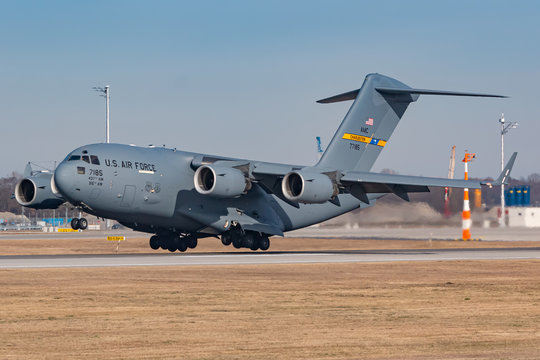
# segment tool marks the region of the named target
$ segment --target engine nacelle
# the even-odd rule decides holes
[[[336,184],[334,184],[330,178],[324,174],[311,172],[293,171],[284,176],[282,183],[282,190],[283,194],[287,199],[295,202],[308,203],[323,203],[332,199],[338,194],[339,190]]]
[[[242,171],[235,168],[225,166],[213,165],[203,165],[196,170],[194,177],[194,182],[195,188],[200,194],[223,198],[234,198],[246,193],[251,187],[251,182],[246,177]]]
[[[16,200],[20,205],[36,209],[56,209],[65,201],[54,194],[51,185],[53,173],[43,172],[21,179],[16,185],[14,193]]]

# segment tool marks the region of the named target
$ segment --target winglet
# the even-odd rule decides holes
[[[493,186],[499,186],[503,184],[507,184],[508,182],[507,181],[510,175],[510,173],[513,167],[515,160],[517,156],[517,152],[514,152],[503,170],[500,174],[497,180],[496,180],[492,183],[486,182],[482,182],[481,185],[485,185],[491,188]]]

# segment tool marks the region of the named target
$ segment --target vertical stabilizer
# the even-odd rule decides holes
[[[385,146],[402,116],[410,103],[417,100],[419,94],[412,94],[406,91],[412,89],[406,85],[392,78],[378,74],[367,74],[361,89],[318,101],[322,104],[355,99],[351,107],[317,165],[319,167],[338,169],[348,169],[360,171],[369,171],[382,150]],[[406,92],[389,92],[388,89],[398,90],[402,89]],[[377,87],[383,90],[378,92]]]
[[[369,171],[382,150],[386,145],[397,125],[410,103],[416,101],[420,95],[441,95],[503,98],[507,96],[488,94],[437,90],[413,89],[395,79],[379,74],[368,74],[360,89],[338,95],[318,101],[320,103],[330,103],[351,100],[355,100],[316,167],[346,170]]]

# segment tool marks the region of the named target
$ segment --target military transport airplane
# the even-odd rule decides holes
[[[505,96],[433,90],[414,89],[392,78],[378,74],[368,74],[360,89],[323,99],[318,103],[330,103],[350,100],[354,102],[318,163],[313,166],[299,166],[230,158],[180,151],[174,149],[102,143],[83,146],[72,151],[52,173],[29,173],[16,185],[15,196],[20,205],[36,208],[56,208],[66,201],[92,215],[115,220],[132,229],[152,234],[150,244],[151,248],[184,251],[197,245],[197,239],[205,237],[220,237],[223,244],[243,248],[267,250],[270,246],[269,237],[324,221],[355,209],[371,206],[382,196],[390,192],[408,201],[408,193],[428,192],[430,187],[477,188],[505,183],[516,157],[515,152],[497,180],[493,183],[374,173],[369,171],[386,144],[409,104],[417,100],[420,95],[444,95],[490,97]],[[85,218],[74,218],[71,224],[74,229],[86,229],[88,223]]]

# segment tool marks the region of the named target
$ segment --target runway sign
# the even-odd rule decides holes
[[[75,230],[71,228],[59,228],[58,227],[57,232],[78,232],[78,230]]]
[[[126,239],[125,236],[107,236],[107,240],[110,241],[124,241]]]

